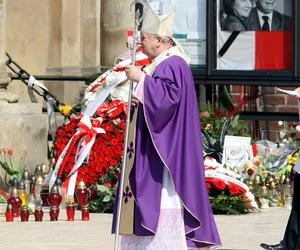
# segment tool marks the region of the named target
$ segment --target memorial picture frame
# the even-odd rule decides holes
[[[300,7],[296,5],[294,0],[289,0],[290,11],[288,11],[289,17],[292,23],[292,29],[288,31],[282,31],[274,30],[269,32],[255,31],[232,31],[230,32],[222,30],[220,26],[220,4],[225,0],[214,0],[212,1],[208,1],[208,35],[208,58],[207,79],[222,76],[229,76],[234,75],[238,77],[246,77],[248,81],[252,79],[254,80],[270,78],[278,78],[280,82],[283,79],[293,79],[297,78],[300,72],[300,59],[298,58],[300,46],[300,30],[296,22],[299,21]],[[270,62],[272,64],[272,59],[265,63],[258,60],[258,64],[252,63],[252,68],[242,64],[237,61],[230,66],[230,60],[224,61],[220,63],[220,52],[223,46],[231,35],[236,36],[235,38],[230,38],[236,40],[237,38],[249,44],[249,33],[254,37],[254,33],[259,34],[259,38],[269,36],[270,41],[278,40],[278,36],[282,36],[280,37],[282,43],[291,45],[287,53],[283,48],[280,53],[281,61],[274,67],[270,67]],[[249,56],[243,57],[237,53],[237,57],[242,61],[249,61]],[[220,36],[220,31],[229,33],[221,39]],[[248,45],[242,49],[249,52]],[[263,46],[259,52],[265,53]],[[264,43],[264,39],[262,39],[260,45]],[[229,50],[225,48],[225,55]],[[271,55],[272,49],[267,52]],[[266,57],[262,53],[261,58]],[[281,47],[280,43],[276,45]],[[252,58],[254,58],[254,54],[253,52]],[[256,69],[255,65],[259,65]]]

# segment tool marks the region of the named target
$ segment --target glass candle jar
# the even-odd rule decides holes
[[[73,204],[68,204],[66,208],[67,218],[68,221],[74,221],[75,211],[75,205]]]
[[[22,206],[27,207],[28,205],[28,196],[25,189],[25,184],[23,180],[22,179],[19,183],[18,188],[18,196],[21,200],[22,202]]]
[[[23,222],[25,222],[29,220],[29,212],[27,207],[22,207],[20,215],[22,223]]]
[[[11,204],[12,206],[12,211],[14,215],[14,217],[19,217],[20,213],[20,209],[21,209],[22,202],[20,198],[18,196],[17,188],[13,187],[15,188],[12,188],[11,196],[8,200],[8,204]]]
[[[48,203],[51,207],[56,206],[54,207],[59,207],[61,203],[62,199],[62,197],[59,192],[58,190],[58,186],[57,185],[53,185],[52,190],[51,188],[51,193],[49,194],[47,199]]]
[[[47,201],[49,194],[49,186],[47,185],[43,185],[40,193],[41,198],[42,202],[42,206],[48,207],[49,206],[48,199]]]
[[[44,215],[42,208],[43,207],[37,206],[34,213],[35,219],[35,221],[42,221],[43,219],[43,213]]]
[[[50,221],[57,221],[58,219],[59,213],[60,211],[58,207],[54,206],[52,206],[51,208],[50,206],[50,211],[49,213],[50,217]]]
[[[88,197],[89,194],[87,189],[83,180],[80,180],[79,182],[76,190],[77,204],[82,207],[87,205]]]
[[[90,217],[89,216],[89,206],[87,205],[82,207],[81,206],[82,217],[82,221],[89,221]]]
[[[8,203],[7,208],[5,212],[6,222],[13,222],[14,220],[14,215],[12,210],[12,206],[13,205],[9,204]]]
[[[36,199],[34,194],[32,192],[29,196],[28,201],[28,208],[32,214],[35,210],[36,206]]]

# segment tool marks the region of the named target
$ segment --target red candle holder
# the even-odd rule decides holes
[[[35,219],[35,221],[42,221],[43,219],[43,215],[44,213],[41,207],[37,207],[34,213]]]
[[[83,221],[88,221],[90,220],[89,213],[89,206],[87,205],[82,207],[81,206],[82,220]]]
[[[17,188],[13,187],[11,192],[11,196],[8,200],[8,204],[11,204],[12,206],[12,211],[14,215],[14,217],[19,217],[20,215],[20,211],[22,203],[22,201],[18,196]]]
[[[76,190],[77,204],[82,207],[87,205],[88,198],[89,194],[87,189],[83,180],[80,180],[79,184],[78,185]]]
[[[9,203],[5,212],[6,222],[13,222],[14,220],[14,215],[12,209],[12,205],[10,204]]]
[[[23,222],[25,222],[29,220],[29,215],[30,215],[27,207],[22,207],[20,215],[22,223]]]
[[[66,208],[67,217],[67,221],[74,221],[75,213],[75,208],[74,204],[68,204]]]
[[[57,185],[54,185],[51,190],[51,192],[48,196],[47,198],[48,204],[52,207],[59,207],[61,203],[62,199],[62,196],[59,194],[58,187]]]
[[[48,200],[49,192],[49,188],[48,184],[47,186],[45,185],[44,187],[43,185],[40,193],[40,195],[42,202],[42,206],[48,207],[49,205]]]
[[[59,213],[60,211],[58,207],[54,206],[52,206],[51,208],[50,206],[50,211],[49,213],[50,217],[50,221],[57,221],[58,219]]]

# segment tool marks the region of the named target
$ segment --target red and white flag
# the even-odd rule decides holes
[[[224,55],[221,58],[218,53],[232,33],[218,29],[217,40],[217,69],[222,70],[290,70],[293,66],[293,36],[291,31],[252,31],[240,32],[236,39],[233,42]]]

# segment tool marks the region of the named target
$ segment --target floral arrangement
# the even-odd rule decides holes
[[[126,112],[126,104],[118,100],[111,101],[111,100],[104,103],[99,106],[95,115],[92,119],[92,123],[93,127],[99,127],[105,130],[106,134],[98,134],[89,154],[88,158],[81,168],[79,168],[78,173],[77,182],[82,179],[91,192],[91,209],[95,211],[111,211],[112,209],[113,198],[115,194],[117,181],[120,174],[120,164],[123,152],[123,147]],[[70,117],[68,122],[62,126],[58,128],[56,139],[54,143],[55,155],[55,159],[57,160],[72,136],[76,133],[77,127],[80,120],[80,116],[75,117]],[[58,177],[65,180],[74,165],[77,152],[77,142],[75,147],[66,155],[64,160],[65,162],[64,167],[60,168],[58,173]]]
[[[245,188],[242,187],[231,182],[225,181],[221,179],[212,177],[206,177],[206,185],[208,193],[209,193],[209,197],[214,214],[228,214],[235,215],[248,213],[249,211],[253,209],[248,199],[245,194],[246,192]]]
[[[279,121],[278,124],[280,127],[279,137],[282,141],[282,144],[293,143],[297,144],[298,148],[300,145],[300,127],[299,123],[294,123],[296,122],[290,123],[282,121]]]
[[[244,136],[248,135],[246,129],[248,127],[246,123],[239,120],[239,114],[234,113],[230,113],[230,115],[224,111],[216,109],[209,103],[208,103],[202,107],[201,110],[206,110],[200,112],[201,127],[202,139],[203,150],[205,156],[210,156],[214,158],[221,163],[222,161],[223,147],[225,135],[237,135]]]

